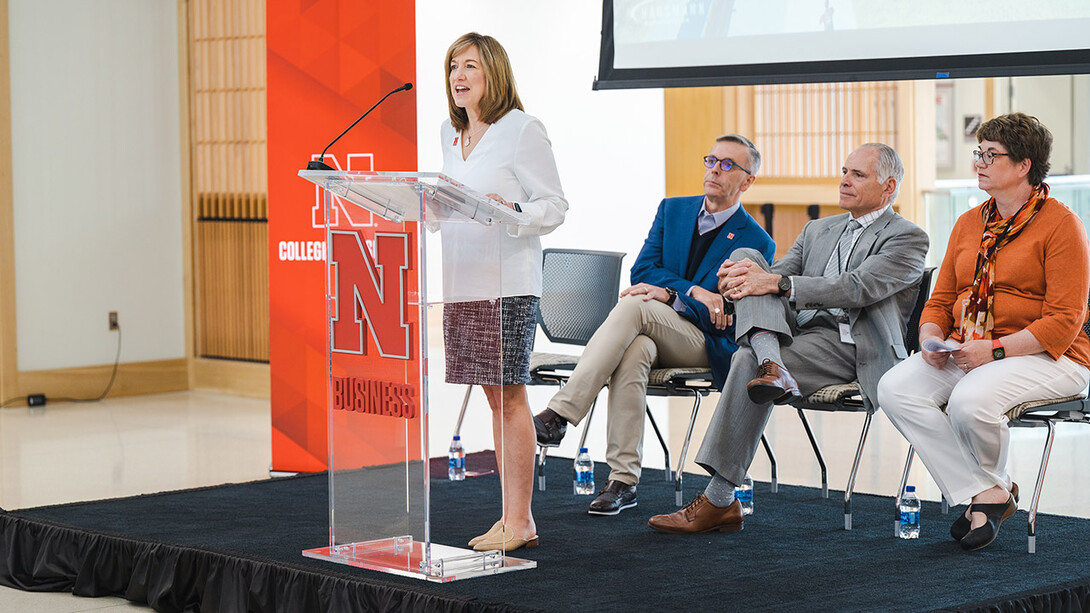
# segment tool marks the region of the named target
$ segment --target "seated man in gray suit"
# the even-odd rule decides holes
[[[719,269],[719,291],[736,302],[736,337],[741,348],[733,356],[726,383],[696,461],[713,476],[707,488],[688,505],[673,514],[653,516],[648,524],[661,532],[686,533],[742,530],[743,519],[739,502],[734,497],[734,487],[744,479],[774,403],[789,403],[828,384],[859,381],[866,404],[872,407],[879,378],[906,355],[903,336],[923,271],[929,241],[926,232],[891,209],[905,171],[897,153],[885,144],[865,143],[850,154],[843,167],[839,204],[848,214],[809,221],[785,257],[768,267],[756,252],[740,249]]]

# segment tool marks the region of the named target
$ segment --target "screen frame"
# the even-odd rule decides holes
[[[614,13],[613,0],[603,0],[602,34],[598,76],[593,81],[592,90],[755,85],[799,83],[844,82],[1030,76],[1090,73],[1090,48],[1055,51],[907,57],[874,59],[655,68],[614,69]]]

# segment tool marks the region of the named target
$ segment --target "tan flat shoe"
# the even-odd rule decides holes
[[[472,546],[474,550],[479,551],[501,550],[507,552],[526,547],[534,547],[540,544],[537,534],[527,538],[516,538],[513,531],[510,527],[506,527],[502,530],[498,530],[490,535],[488,539],[479,542]]]
[[[498,520],[487,532],[472,539],[468,542],[468,546],[472,547],[481,542],[488,539],[493,533],[499,531],[503,525],[502,520]]]

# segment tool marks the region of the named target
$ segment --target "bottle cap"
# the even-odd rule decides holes
[[[454,435],[453,438],[454,441],[460,441],[460,436],[458,435]]]
[[[906,492],[915,492],[915,486],[909,485],[910,486],[906,486]]]
[[[579,449],[579,453],[586,453],[588,452],[588,448],[584,447],[582,447]]]

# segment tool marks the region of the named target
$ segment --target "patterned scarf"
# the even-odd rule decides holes
[[[994,265],[998,250],[1017,237],[1024,228],[1033,218],[1043,205],[1049,195],[1049,186],[1043,183],[1033,189],[1029,199],[1015,214],[1005,219],[1000,219],[994,196],[982,205],[982,215],[985,226],[976,263],[974,282],[969,296],[963,305],[960,333],[964,342],[980,339],[990,339],[994,325],[993,316],[994,282],[995,274]]]

